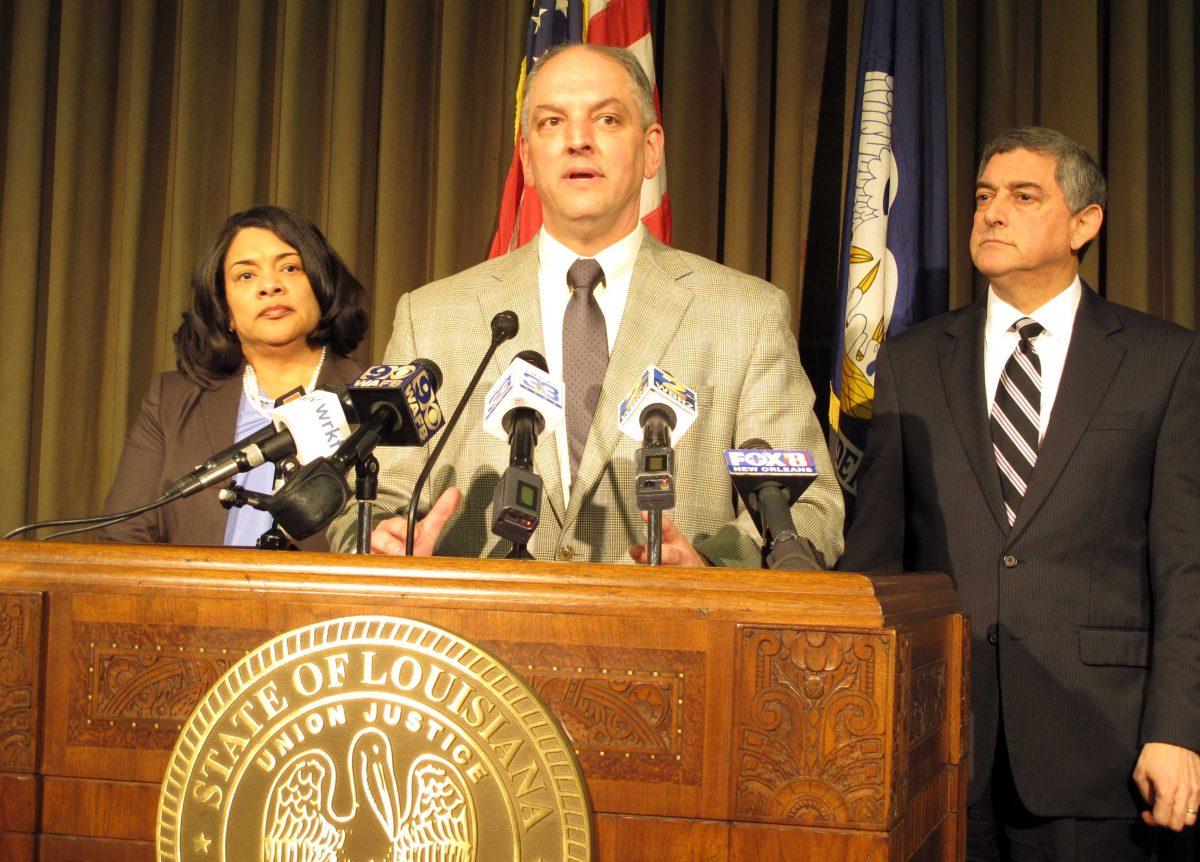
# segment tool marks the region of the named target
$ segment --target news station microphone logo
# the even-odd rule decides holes
[[[379,365],[368,367],[351,386],[357,388],[403,388],[410,377],[418,371],[419,365],[410,363],[402,366],[388,365]]]
[[[369,367],[351,386],[350,393],[361,418],[369,412],[369,401],[361,402],[357,395],[365,394],[362,390],[392,390],[400,395],[411,422],[416,445],[424,445],[444,424],[444,418],[436,397],[436,380],[430,370],[420,363],[410,363],[402,366],[380,365]]]
[[[619,412],[622,417],[626,416],[629,409],[651,390],[664,396],[666,400],[674,402],[683,410],[694,414],[696,410],[696,393],[672,374],[654,366],[647,366],[637,386],[621,404]]]
[[[729,449],[724,452],[729,473],[734,476],[783,475],[816,476],[818,472],[812,453],[806,450],[751,449]]]
[[[500,439],[507,439],[509,433],[503,428],[504,415],[517,408],[527,408],[539,412],[545,424],[541,434],[551,434],[561,423],[564,410],[562,382],[522,359],[516,358],[493,385],[486,396],[483,425],[486,431]]]
[[[306,464],[317,458],[330,456],[351,433],[337,394],[328,391],[318,390],[273,408],[269,415],[277,430],[287,429],[292,435],[296,448],[296,457],[300,464]]]
[[[417,436],[423,444],[445,424],[440,406],[436,398],[436,390],[433,375],[422,366],[413,377],[411,386],[405,390],[405,396]]]
[[[659,404],[671,409],[677,419],[671,436],[676,439],[682,437],[697,417],[697,403],[696,392],[670,373],[651,365],[646,368],[638,382],[620,405],[618,412],[618,427],[621,432],[634,439],[642,439],[641,417],[644,409],[654,404]]]
[[[546,402],[558,408],[563,408],[563,397],[560,387],[556,386],[552,379],[542,374],[534,374],[527,371],[522,375],[519,387],[541,401]]]

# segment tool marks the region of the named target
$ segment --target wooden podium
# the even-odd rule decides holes
[[[418,560],[150,546],[9,543],[0,543],[0,860],[152,860],[159,784],[178,732],[199,697],[245,652],[283,631],[334,617],[366,613],[405,616],[433,623],[474,641],[508,662],[550,705],[577,748],[595,811],[596,857],[603,862],[755,860],[953,860],[963,859],[968,635],[950,579],[936,574],[878,576],[448,559]]]

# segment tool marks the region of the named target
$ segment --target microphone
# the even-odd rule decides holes
[[[549,376],[545,358],[535,351],[521,351],[486,395],[483,425],[488,433],[510,443],[509,465],[494,490],[492,533],[521,546],[527,545],[540,521],[543,481],[532,469],[533,453],[540,435],[553,433],[564,419],[563,382]]]
[[[812,452],[805,450],[777,450],[758,438],[745,441],[740,448],[726,450],[725,457],[731,480],[764,540],[764,553],[768,568],[810,571],[821,569],[811,542],[797,534],[789,509],[818,475]]]
[[[348,392],[355,414],[364,425],[370,422],[370,418],[381,412],[391,413],[394,418],[389,422],[380,421],[377,445],[412,446],[424,445],[444,424],[441,410],[436,398],[436,392],[440,387],[443,379],[441,369],[430,359],[417,359],[405,366],[379,365],[368,368],[349,387]]]
[[[668,372],[650,365],[620,406],[618,412],[618,428],[627,435],[643,444],[635,453],[635,491],[638,508],[647,511],[647,562],[653,567],[661,564],[662,538],[662,511],[675,508],[674,460],[675,454],[672,445],[672,432],[681,438],[695,420],[697,411],[696,393]]]
[[[422,490],[453,429],[457,424],[484,372],[500,344],[514,337],[520,329],[517,314],[509,309],[496,314],[490,322],[491,340],[483,357],[446,426],[424,467],[419,475],[410,498],[406,536],[406,555],[412,556],[416,522],[417,503]]]
[[[361,424],[330,455],[312,460],[299,470],[265,503],[265,507],[286,534],[294,540],[304,539],[325,528],[344,507],[351,492],[345,474],[350,466],[367,458],[377,446],[393,440],[390,445],[422,445],[444,425],[436,394],[443,380],[440,368],[432,360],[418,359],[405,366],[374,366],[362,374],[348,390]],[[328,393],[336,401],[337,394]]]
[[[302,465],[331,453],[350,435],[346,418],[336,394],[323,390],[317,390],[307,395],[289,401],[268,412],[271,424],[222,450],[168,487],[163,495],[176,499],[189,496],[269,461],[274,462],[294,455]]]
[[[623,433],[642,444],[635,457],[637,502],[640,509],[652,511],[675,508],[673,433],[676,440],[683,436],[695,420],[697,409],[695,392],[669,373],[652,365],[647,367],[638,382],[622,402],[618,411],[618,427]]]

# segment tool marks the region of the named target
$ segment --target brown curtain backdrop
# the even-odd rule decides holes
[[[370,290],[371,330],[361,357],[381,356],[397,297],[423,283],[473,264],[485,257],[513,144],[513,94],[528,12],[528,0],[0,0],[0,294],[3,458],[0,529],[36,519],[98,512],[129,426],[152,374],[175,365],[171,337],[187,300],[192,263],[230,211],[272,201],[302,211],[320,225]],[[975,155],[987,137],[1010,125],[1036,122],[1064,129],[1098,154],[1112,185],[1106,234],[1085,263],[1085,277],[1116,300],[1195,327],[1197,302],[1196,43],[1200,29],[1192,0],[945,0],[951,171],[951,305],[963,304],[978,290],[966,250]],[[863,0],[651,0],[676,245],[770,279],[791,296],[795,323],[818,390],[835,323],[838,233]]]

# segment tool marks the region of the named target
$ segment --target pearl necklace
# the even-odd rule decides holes
[[[274,400],[264,397],[259,386],[256,373],[252,365],[248,362],[244,365],[243,384],[243,392],[250,406],[265,419],[270,420],[269,411],[275,407]],[[326,357],[326,347],[323,346],[316,366],[305,389],[306,394],[314,391]]]

